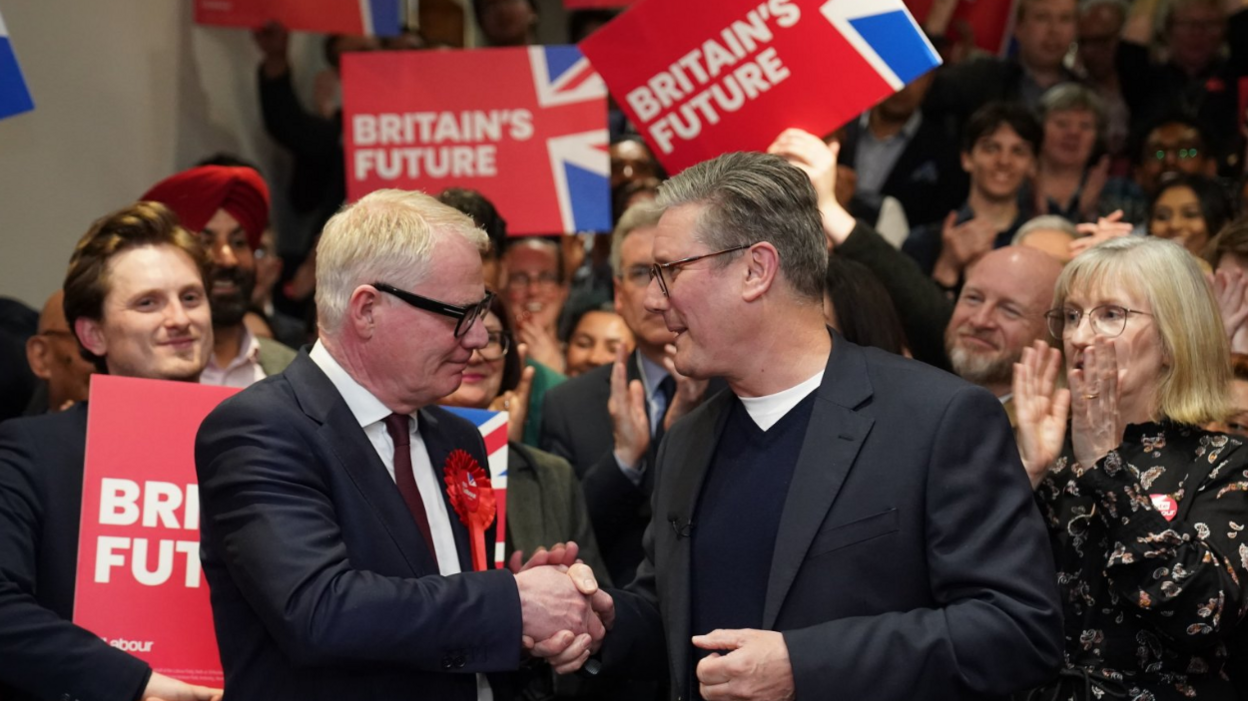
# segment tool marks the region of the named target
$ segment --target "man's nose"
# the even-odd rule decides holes
[[[181,299],[175,298],[166,308],[165,322],[167,326],[178,328],[185,328],[189,326],[191,322],[189,314]]]
[[[475,350],[484,348],[488,343],[489,340],[488,333],[482,320],[477,318],[472,324],[468,331],[460,338],[460,345],[466,349]],[[469,323],[466,319],[462,323]]]
[[[661,313],[667,309],[669,305],[668,299],[661,289],[657,280],[652,277],[647,285],[643,304],[646,310],[655,313]]]
[[[217,267],[228,268],[233,268],[238,266],[238,258],[234,253],[230,245],[228,243],[211,247],[211,257],[213,262]]]

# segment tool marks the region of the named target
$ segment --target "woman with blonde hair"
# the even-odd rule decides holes
[[[1051,683],[1028,694],[1031,699],[1237,699],[1228,666],[1228,642],[1244,619],[1248,576],[1248,452],[1239,439],[1199,428],[1226,417],[1229,409],[1230,362],[1216,300],[1195,259],[1174,242],[1153,238],[1127,237],[1107,241],[1074,258],[1058,280],[1048,328],[1064,349],[1069,389],[1056,387],[1062,353],[1040,342],[1026,351],[1014,374],[1019,446],[1050,530],[1066,622],[1065,666]]]

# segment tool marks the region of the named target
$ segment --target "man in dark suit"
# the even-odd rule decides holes
[[[646,557],[632,586],[614,594],[614,622],[601,650],[605,668],[670,673],[674,699],[975,699],[1001,697],[1047,678],[1061,660],[1062,630],[1052,560],[1005,415],[991,393],[917,362],[851,344],[825,328],[821,305],[827,254],[814,190],[804,173],[775,156],[738,152],[694,166],[662,186],[658,203],[665,208],[654,237],[654,275],[645,302],[676,334],[675,368],[692,377],[723,377],[730,386],[671,428],[657,454],[653,520],[646,537]],[[783,134],[774,150],[787,148]]]
[[[644,298],[652,257],[653,236],[660,212],[646,205],[637,205],[624,213],[613,234],[611,261],[614,272],[615,307],[636,339],[636,351],[551,389],[544,402],[541,448],[567,459],[577,471],[585,493],[588,512],[612,581],[622,585],[631,581],[643,556],[642,537],[650,519],[649,499],[653,485],[652,458],[666,427],[702,400],[708,384],[670,372],[665,348],[675,337],[664,324],[661,316],[645,310]]]
[[[67,411],[5,422],[0,428],[0,622],[0,697],[12,701],[28,699],[80,699],[84,701],[133,701],[150,698],[183,701],[208,701],[221,691],[192,686],[154,672],[146,662],[111,646],[93,633],[71,623],[74,602],[88,407],[81,401]],[[64,311],[68,325],[99,372],[122,376],[195,382],[212,349],[210,313],[204,282],[205,259],[198,243],[162,205],[140,203],[101,219],[78,243],[64,285]]]
[[[457,388],[472,352],[489,341],[481,318],[491,302],[482,280],[481,253],[488,239],[465,215],[419,193],[383,189],[342,210],[326,226],[317,249],[318,342],[283,373],[254,385],[223,403],[202,424],[195,447],[202,513],[201,557],[210,588],[227,694],[246,699],[506,699],[505,680],[484,673],[516,671],[522,659],[522,640],[565,639],[584,649],[603,632],[588,604],[567,575],[554,567],[474,571],[471,539],[463,522],[475,509],[449,498],[444,483],[486,502],[479,475],[470,483],[456,473],[487,464],[482,439],[473,425],[431,405]]]
[[[884,197],[893,197],[902,205],[909,226],[913,228],[939,220],[955,209],[966,198],[968,187],[967,176],[960,166],[957,133],[951,119],[930,119],[920,108],[936,73],[932,71],[920,77],[846,125],[841,140],[840,162],[856,171],[856,188],[849,208],[860,218],[873,222],[877,221]]]

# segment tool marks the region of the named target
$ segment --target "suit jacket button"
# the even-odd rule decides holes
[[[456,668],[463,668],[465,665],[466,659],[462,656],[457,656],[454,661]]]

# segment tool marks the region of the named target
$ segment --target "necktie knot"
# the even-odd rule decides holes
[[[384,421],[388,433],[393,441],[396,448],[410,446],[410,422],[411,418],[409,415],[393,413],[386,417]]]
[[[669,407],[675,394],[676,386],[676,382],[673,376],[669,374],[660,382],[658,387],[660,394],[664,397],[665,403],[665,407]]]

